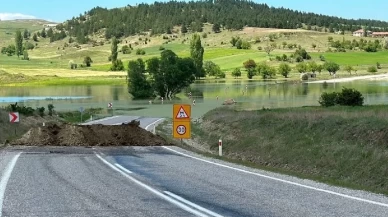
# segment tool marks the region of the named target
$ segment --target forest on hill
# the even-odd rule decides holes
[[[80,37],[99,32],[101,29],[105,29],[105,37],[108,39],[114,36],[118,38],[144,32],[152,31],[153,34],[171,33],[173,26],[183,26],[184,30],[188,29],[194,32],[201,32],[203,23],[208,23],[215,24],[229,30],[240,30],[245,26],[267,28],[292,29],[301,28],[304,24],[307,29],[319,31],[354,31],[363,28],[373,31],[388,31],[388,22],[375,20],[363,19],[355,20],[304,12],[283,8],[274,8],[267,5],[245,0],[205,0],[201,1],[179,2],[178,1],[162,2],[156,2],[152,4],[139,4],[135,6],[127,6],[122,8],[108,9],[96,7],[87,12],[71,19],[62,24],[58,25],[57,30],[68,30],[71,36]]]

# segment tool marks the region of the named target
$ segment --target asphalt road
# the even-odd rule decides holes
[[[113,147],[108,148],[56,147],[14,147],[0,150],[0,169],[1,173],[0,190],[0,197],[2,216],[150,216],[309,216],[388,216],[388,198],[381,195],[329,186],[311,181],[249,168],[199,156],[176,147]],[[150,126],[159,119],[139,118],[143,127]]]

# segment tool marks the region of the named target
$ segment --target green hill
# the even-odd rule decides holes
[[[52,23],[50,22],[45,20],[33,19],[20,19],[16,20],[10,20],[0,21],[0,45],[1,47],[8,43],[8,41],[12,39],[14,36],[15,31],[19,30],[23,32],[26,29],[31,32],[35,32],[36,31],[41,30],[45,27],[42,26],[45,24]]]

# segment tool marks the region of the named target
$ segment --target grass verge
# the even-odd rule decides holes
[[[327,108],[313,107],[252,111],[239,111],[229,108],[218,108],[207,113],[203,118],[203,122],[198,124],[192,124],[193,135],[202,142],[209,144],[212,150],[216,152],[218,139],[222,137],[224,144],[224,156],[220,159],[252,167],[313,180],[334,185],[380,193],[388,195],[387,167],[388,155],[386,141],[388,137],[386,106],[365,106],[363,107],[339,107]],[[206,156],[220,158],[216,155],[195,151]]]

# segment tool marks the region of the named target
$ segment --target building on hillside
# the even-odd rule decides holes
[[[54,28],[58,25],[56,24],[45,24],[42,26],[46,29],[44,30],[49,30],[50,28]]]
[[[372,37],[388,37],[388,32],[373,32],[372,35]]]
[[[354,32],[353,31],[353,36],[359,37],[363,37],[364,35],[364,31],[365,30],[362,29],[358,30]],[[372,32],[368,30],[367,32],[366,30],[367,36],[371,36],[372,34]]]

